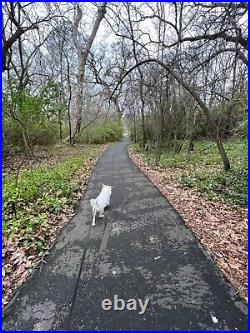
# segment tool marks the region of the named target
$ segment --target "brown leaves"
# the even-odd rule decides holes
[[[2,261],[3,259],[2,268],[2,276],[3,298],[3,306],[7,304],[10,298],[13,294],[13,290],[19,287],[25,281],[27,277],[30,273],[31,269],[38,261],[38,259],[31,256],[27,256],[25,250],[20,247],[20,240],[16,237],[8,240],[3,238],[3,242]]]
[[[236,206],[230,207],[221,202],[210,201],[200,197],[194,189],[190,189],[186,190],[179,186],[180,170],[172,168],[171,169],[149,168],[145,163],[140,155],[135,153],[130,150],[129,155],[134,162],[149,178],[154,183],[180,214],[184,221],[197,237],[205,248],[211,255],[225,276],[232,284],[243,299],[248,302],[248,260],[248,228],[247,209],[240,208]]]

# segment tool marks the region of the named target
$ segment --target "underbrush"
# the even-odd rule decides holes
[[[102,122],[97,123],[94,125],[84,130],[83,131],[81,135],[79,136],[78,141],[81,142],[93,144],[99,144],[109,142],[117,141],[121,139],[123,135],[123,129],[121,123],[118,121],[107,121],[106,123]]]
[[[9,238],[15,237],[17,235],[22,237],[22,243],[25,250],[29,250],[42,252],[46,251],[46,242],[49,235],[49,228],[48,219],[51,214],[56,216],[63,212],[65,208],[73,205],[77,202],[83,179],[80,175],[88,174],[92,163],[100,151],[100,146],[96,145],[88,145],[83,148],[79,147],[74,149],[74,155],[67,156],[53,164],[44,164],[32,170],[27,169],[21,172],[16,187],[16,179],[15,175],[3,178],[3,236]],[[64,152],[66,156],[68,150],[66,148]],[[63,152],[59,150],[60,154]],[[55,152],[53,152],[55,158]]]
[[[26,125],[25,129],[26,133],[26,139],[28,143],[32,146],[37,145],[46,146],[52,145],[59,141],[59,125],[55,123],[47,122],[46,121],[41,124],[32,122]],[[23,133],[21,126],[17,123],[13,121],[6,121],[5,119],[3,126],[2,141],[3,139],[3,156],[6,157],[21,152],[25,150],[24,144]]]
[[[194,188],[202,195],[211,200],[220,200],[229,204],[233,204],[246,207],[248,202],[247,193],[248,180],[247,155],[247,144],[246,140],[231,140],[224,143],[231,164],[231,168],[229,172],[225,172],[222,167],[222,162],[215,143],[208,141],[201,141],[195,142],[193,151],[189,152],[185,143],[180,153],[176,154],[170,149],[164,149],[160,161],[160,168],[172,168],[180,172],[179,185],[185,188]],[[143,151],[138,145],[133,145],[133,149],[141,154],[148,165],[152,167],[155,165],[155,154],[152,146],[147,151]]]

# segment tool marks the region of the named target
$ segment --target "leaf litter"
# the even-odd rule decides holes
[[[192,230],[203,246],[211,256],[218,266],[224,275],[230,282],[235,289],[237,294],[247,303],[248,301],[248,209],[234,205],[230,206],[221,201],[212,201],[200,196],[198,192],[194,189],[185,189],[181,187],[178,181],[181,173],[178,168],[165,168],[148,166],[140,154],[129,148],[129,155],[132,160],[162,193],[169,201],[182,217],[186,225]]]

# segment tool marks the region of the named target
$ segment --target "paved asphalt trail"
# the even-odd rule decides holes
[[[128,157],[126,149],[127,142],[123,141],[112,145],[100,158],[91,177],[85,196],[81,203],[77,214],[64,229],[52,252],[46,259],[46,263],[36,270],[24,285],[11,305],[4,320],[4,330],[83,330],[92,329],[107,330],[134,329],[141,330],[247,330],[247,317],[245,305],[234,297],[234,291],[225,281],[214,264],[203,250],[190,230],[186,228],[179,216],[166,200],[152,184],[134,165]],[[97,219],[97,227],[91,228],[91,210],[88,199],[98,196],[102,183],[114,186],[110,206],[103,219]],[[102,300],[106,298],[113,300],[114,294],[126,300],[133,298],[150,299],[146,312],[140,315],[137,311],[104,311],[101,306]],[[216,324],[212,319],[212,315],[219,320]]]

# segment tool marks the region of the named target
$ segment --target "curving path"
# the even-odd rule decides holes
[[[215,265],[199,244],[192,232],[186,228],[182,220],[173,208],[152,184],[134,165],[129,159],[126,149],[127,141],[114,144],[100,157],[92,175],[84,198],[81,202],[76,215],[64,229],[52,252],[46,259],[46,263],[36,270],[24,285],[10,306],[4,319],[5,330],[115,330],[125,329],[150,330],[247,330],[247,321],[246,306],[236,297],[233,289],[223,278]],[[97,220],[97,227],[91,228],[91,211],[89,199],[98,195],[102,183],[114,186],[109,209],[105,213],[105,218]],[[104,299],[114,300],[115,295],[127,302],[130,298],[129,309],[119,310],[103,310],[101,304]],[[150,299],[144,314],[138,314],[141,309],[137,300]],[[120,301],[117,307],[122,307],[124,302]]]

